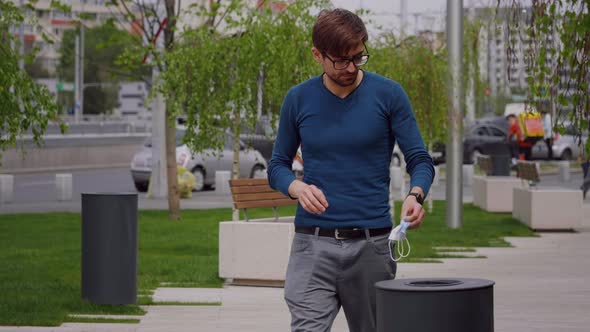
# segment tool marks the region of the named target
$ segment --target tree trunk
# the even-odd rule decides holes
[[[166,125],[165,134],[166,138],[165,142],[166,146],[166,159],[168,194],[169,220],[176,221],[180,219],[180,206],[179,199],[180,201],[178,186],[177,166],[176,159],[176,130],[174,122],[170,123],[168,115],[170,106],[168,100],[166,103]]]
[[[234,137],[233,138],[233,148],[234,156],[232,168],[232,179],[238,179],[240,174],[239,170],[240,163],[239,158],[241,149],[239,135],[240,137],[240,114],[239,109],[236,108],[234,111],[233,128]],[[232,214],[232,221],[239,221],[239,210],[233,207]]]
[[[166,162],[167,172],[168,194],[169,217],[171,221],[176,221],[180,219],[180,208],[177,172],[176,153],[176,125],[175,121],[169,122],[173,114],[171,103],[167,99],[166,104]],[[166,53],[172,51],[174,44],[174,32],[176,24],[175,0],[165,0],[166,14],[167,22],[164,28],[165,49]]]

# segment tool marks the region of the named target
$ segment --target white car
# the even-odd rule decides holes
[[[556,134],[553,142],[552,149],[554,159],[569,160],[575,159],[582,155],[583,150],[588,137],[587,135],[581,135],[581,142],[579,145],[579,138],[571,127],[567,126],[565,135]],[[544,140],[540,140],[532,147],[532,155],[533,159],[545,159],[548,155],[547,147]]]
[[[401,166],[404,156],[396,142],[392,155],[392,166],[399,167]],[[436,165],[436,161],[442,157],[443,153],[440,151],[432,151],[431,156],[435,162],[435,166]]]
[[[223,151],[206,150],[201,153],[192,153],[187,145],[182,143],[182,138],[184,134],[184,129],[177,130],[176,151],[177,164],[182,166],[191,171],[195,178],[195,183],[194,190],[198,191],[202,190],[206,187],[215,187],[215,171],[232,171],[233,159],[234,154],[233,149],[233,135],[226,133],[226,141]],[[131,174],[137,190],[141,192],[147,191],[151,174],[152,156],[151,139],[148,138],[140,150],[135,154],[131,163]],[[240,157],[240,178],[266,178],[267,163],[263,156],[256,150],[246,149],[244,144],[240,142],[241,146]]]

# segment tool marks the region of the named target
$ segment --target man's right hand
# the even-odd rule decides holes
[[[301,205],[307,212],[315,214],[319,214],[325,212],[326,208],[328,208],[328,203],[322,191],[314,185],[309,185],[299,180],[294,180],[289,187],[289,194],[293,197],[297,199]]]

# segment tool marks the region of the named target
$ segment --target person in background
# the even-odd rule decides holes
[[[507,142],[510,146],[512,157],[514,159],[521,159],[521,156],[523,156],[525,160],[530,160],[532,151],[532,144],[525,140],[516,115],[510,114],[506,117],[508,121],[509,127],[507,138]]]
[[[546,111],[542,111],[542,117],[544,132],[544,140],[548,151],[547,160],[553,160],[553,153],[552,149],[553,143],[553,138],[554,140],[553,134],[551,116],[550,112]]]

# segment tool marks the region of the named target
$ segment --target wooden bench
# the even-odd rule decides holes
[[[481,171],[483,171],[485,175],[490,175],[492,171],[492,161],[490,156],[483,155],[479,155],[477,161],[476,160],[477,165]]]
[[[271,189],[266,179],[236,179],[229,182],[235,208],[243,210],[246,222],[242,221],[224,221],[219,223],[219,277],[226,279],[233,284],[242,285],[269,286],[283,286],[294,234],[294,216],[278,217],[278,207],[295,205],[299,202]],[[274,208],[274,218],[248,219],[248,210],[254,208],[264,208],[269,207]]]
[[[230,180],[230,187],[235,208],[240,209],[244,211],[245,220],[249,222],[249,218],[247,212],[249,208],[257,208],[272,207],[274,211],[275,222],[278,220],[278,207],[283,206],[290,206],[297,205],[298,201],[284,195],[280,192],[276,191],[270,187],[267,179],[237,179],[233,180]]]
[[[534,230],[571,230],[580,226],[583,218],[583,196],[581,191],[566,188],[554,187],[541,187],[538,185],[540,181],[539,172],[535,163],[523,161],[517,162],[518,176],[529,185],[514,189],[513,198],[513,217]]]
[[[528,184],[532,187],[536,186],[540,181],[538,169],[536,163],[532,162],[519,161],[517,164],[517,177],[521,178],[524,181],[528,181]]]

